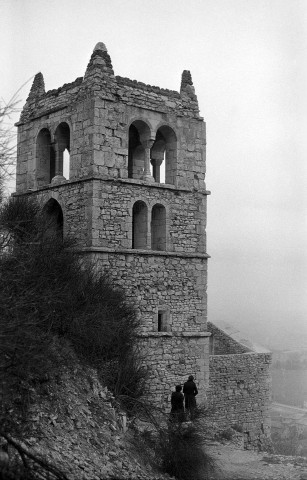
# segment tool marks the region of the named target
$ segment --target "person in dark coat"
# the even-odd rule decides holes
[[[188,381],[184,383],[183,391],[185,400],[185,407],[186,413],[190,415],[191,421],[194,417],[196,406],[196,398],[195,398],[198,393],[198,391],[196,385],[194,381],[194,378],[191,374],[188,378]]]
[[[175,392],[172,392],[171,401],[171,416],[170,416],[172,421],[178,421],[182,422],[184,419],[184,396],[181,391],[182,389],[181,385],[177,385],[175,388]]]

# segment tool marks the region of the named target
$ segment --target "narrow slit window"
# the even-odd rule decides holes
[[[169,331],[169,316],[167,307],[162,309],[159,309],[157,315],[157,328],[158,332],[165,332]]]
[[[163,314],[162,312],[158,312],[158,330],[159,332],[162,331],[162,322]]]

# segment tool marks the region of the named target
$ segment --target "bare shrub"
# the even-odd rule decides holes
[[[35,454],[21,442],[9,434],[5,433],[0,430],[0,439],[6,441],[6,446],[14,450],[14,462],[0,462],[0,480],[33,480],[37,479],[62,480],[68,480],[68,478],[61,470],[44,458],[39,455]]]
[[[0,99],[0,202],[3,199],[5,190],[5,184],[13,175],[15,170],[16,156],[16,132],[13,125],[12,117],[19,111],[18,104],[19,104],[18,95],[19,89],[7,103],[2,99]]]
[[[161,470],[179,480],[205,480],[211,478],[214,473],[218,471],[213,459],[206,452],[206,419],[208,412],[206,408],[198,408],[193,422],[178,422],[170,421],[169,416],[158,409],[153,408],[149,409],[144,404],[143,411],[143,425],[141,428],[141,434],[137,431],[137,443],[138,451],[142,452],[144,459],[160,466]]]

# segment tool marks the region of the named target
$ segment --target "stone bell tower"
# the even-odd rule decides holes
[[[189,374],[194,374],[202,399],[208,387],[209,367],[206,288],[207,284],[206,221],[206,200],[208,193],[205,186],[205,125],[200,114],[190,72],[185,70],[182,75],[180,92],[164,89],[114,75],[111,60],[104,43],[97,43],[84,76],[55,90],[46,91],[42,74],[37,74],[18,123],[17,195],[34,194],[49,206],[47,210],[57,220],[65,235],[73,235],[78,241],[80,251],[92,260],[99,269],[107,271],[117,285],[122,286],[137,309],[141,322],[141,329],[138,339],[146,353],[146,360],[151,371],[150,388],[158,404],[164,406],[175,384],[184,382]]]

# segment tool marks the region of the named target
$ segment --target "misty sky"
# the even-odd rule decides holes
[[[100,41],[106,44],[116,74],[169,89],[179,90],[182,70],[187,69],[191,71],[202,114],[207,124],[207,187],[212,193],[208,201],[208,252],[212,257],[209,263],[208,302],[208,319],[218,324],[224,322],[234,325],[255,341],[286,348],[307,345],[307,91],[307,0],[152,0],[1,0],[0,59],[1,63],[0,96],[7,100],[29,79],[39,71],[43,72],[47,91],[83,75],[95,44]],[[30,88],[31,81],[18,93],[23,106]]]

